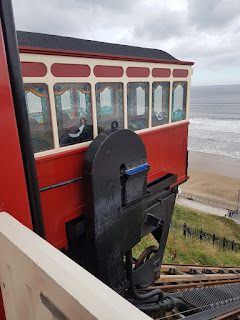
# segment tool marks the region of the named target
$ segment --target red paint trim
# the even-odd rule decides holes
[[[182,69],[174,69],[173,72],[173,77],[187,77],[188,75],[188,70]]]
[[[21,62],[21,66],[22,74],[23,77],[43,77],[47,74],[47,70],[46,66],[42,63],[32,62]]]
[[[152,71],[152,76],[155,77],[170,77],[171,73],[171,70],[170,69],[162,68],[154,68]]]
[[[177,60],[157,59],[150,58],[134,57],[129,56],[113,55],[107,54],[89,53],[87,52],[62,50],[52,49],[43,48],[29,47],[19,46],[19,52],[22,53],[28,53],[37,54],[65,56],[80,57],[90,58],[103,59],[112,60],[133,61],[138,62],[159,63],[181,65],[192,65],[195,63],[193,62],[181,61]]]
[[[127,76],[130,77],[148,77],[150,73],[150,72],[149,68],[133,67],[128,67],[126,71]]]
[[[35,159],[36,163],[48,161],[54,160],[59,158],[66,157],[73,154],[77,153],[86,152],[89,146],[85,146],[83,147],[79,146],[79,148],[70,150],[62,151],[58,152],[60,153],[55,153],[48,155],[43,156],[39,156],[39,157]]]
[[[53,76],[58,77],[87,77],[90,75],[91,71],[89,66],[88,65],[76,64],[66,64],[56,63],[51,66],[51,72]]]
[[[149,128],[149,130],[142,132],[141,132],[137,134],[141,137],[143,137],[153,133],[154,132],[162,131],[166,131],[170,129],[184,126],[188,126],[190,123],[189,121],[185,121],[187,122],[177,123],[178,122],[172,123],[168,126],[162,127],[161,125],[156,127]]]
[[[94,75],[97,77],[122,77],[123,75],[123,68],[119,66],[104,66],[98,65],[94,67]]]

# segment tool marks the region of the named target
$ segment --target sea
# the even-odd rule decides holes
[[[191,151],[195,151],[228,156],[240,159],[240,84],[234,85],[223,85],[201,86],[191,86],[190,113],[189,142],[188,149]]]

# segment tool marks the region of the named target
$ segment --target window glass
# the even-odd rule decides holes
[[[123,87],[122,83],[96,83],[96,96],[97,116],[98,130],[99,132],[103,130],[110,129],[113,122],[117,121],[119,129],[124,127],[123,118]]]
[[[163,124],[165,124],[169,122],[169,86],[170,86],[169,82],[154,82],[152,85],[152,126],[157,126]]]
[[[145,82],[140,82],[136,83],[128,83],[127,88],[127,98],[128,120],[128,128],[131,130],[138,130],[149,127],[148,126],[148,114],[149,92],[149,84]]]
[[[93,139],[92,112],[91,108],[90,89],[90,84],[86,83],[60,83],[54,85],[55,107],[56,105],[58,128],[59,140],[60,146],[70,145],[91,140]]]
[[[173,82],[172,99],[172,122],[183,120],[186,118],[186,96],[187,86],[187,82],[183,81],[181,82]]]
[[[34,153],[49,150],[53,148],[53,142],[52,125],[51,121],[49,99],[48,92],[48,88],[46,84],[34,84],[24,84],[25,96],[27,107],[32,143]]]
[[[65,91],[61,96],[62,110],[65,111],[70,111],[70,112],[72,111],[71,96],[69,91]]]

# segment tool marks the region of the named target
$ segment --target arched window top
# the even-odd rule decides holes
[[[158,113],[162,112],[162,96],[163,92],[161,84],[160,86],[159,84],[153,92],[154,94],[154,111]]]
[[[62,106],[62,110],[67,111],[67,110],[71,110],[72,109],[71,96],[69,91],[65,91],[61,96]]]
[[[179,84],[175,87],[174,91],[173,100],[173,111],[176,111],[177,109],[181,109],[182,111],[183,107],[183,101],[184,91],[183,87]]]
[[[137,111],[137,115],[143,115],[145,112],[145,92],[141,86],[140,86],[136,88],[136,101]]]
[[[109,87],[106,87],[100,94],[101,113],[101,115],[107,114],[111,114],[112,112],[112,94]]]
[[[27,91],[29,92],[26,92],[26,98],[28,106],[28,111],[30,115],[33,114],[38,113],[42,113],[42,106],[41,97],[40,97],[31,91]]]

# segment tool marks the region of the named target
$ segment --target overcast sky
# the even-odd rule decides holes
[[[13,0],[13,6],[17,31],[18,30],[46,33],[74,37],[93,40],[155,48],[166,51],[178,59],[195,62],[192,84],[197,85],[232,84],[240,83],[240,0],[116,0]]]

